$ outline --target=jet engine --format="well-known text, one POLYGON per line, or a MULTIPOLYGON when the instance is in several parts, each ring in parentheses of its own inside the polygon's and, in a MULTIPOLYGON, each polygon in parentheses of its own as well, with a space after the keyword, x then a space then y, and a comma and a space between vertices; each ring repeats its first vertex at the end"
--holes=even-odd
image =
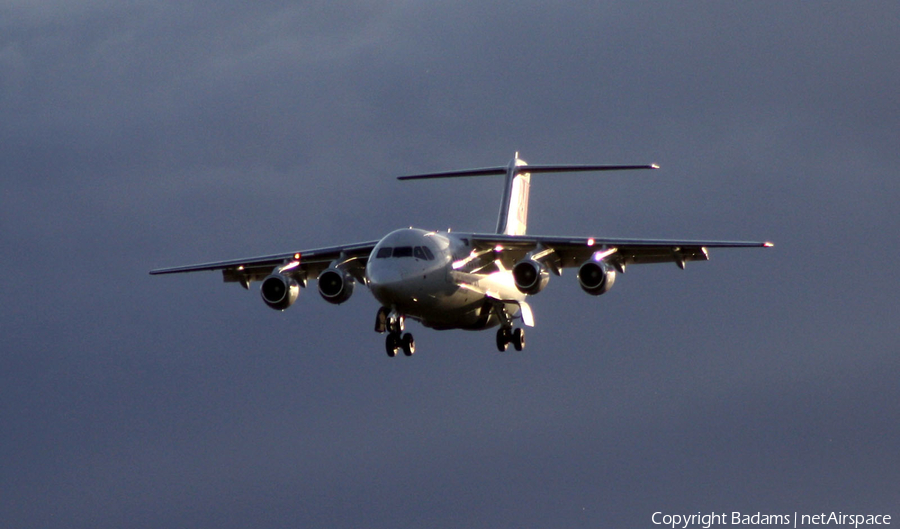
POLYGON ((579 284, 584 291, 592 295, 600 295, 606 293, 614 284, 616 273, 612 267, 601 261, 588 260, 580 266, 577 276, 579 284))
POLYGON ((347 272, 338 268, 331 267, 325 270, 319 275, 317 280, 319 293, 326 301, 335 304, 339 304, 348 300, 351 296, 353 292, 355 284, 354 278, 347 272))
POLYGON ((273 273, 264 279, 261 286, 261 295, 265 303, 270 307, 276 310, 284 310, 290 306, 297 300, 300 290, 300 285, 296 280, 287 276, 277 273, 273 273))
POLYGON ((546 267, 539 262, 532 259, 527 259, 518 262, 513 268, 512 272, 516 287, 523 293, 531 295, 536 294, 542 290, 547 284, 549 280, 549 273, 546 267))

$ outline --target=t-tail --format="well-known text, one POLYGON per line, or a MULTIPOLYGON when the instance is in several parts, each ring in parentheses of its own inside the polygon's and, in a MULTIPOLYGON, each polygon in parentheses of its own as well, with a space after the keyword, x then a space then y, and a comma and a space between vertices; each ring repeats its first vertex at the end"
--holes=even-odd
POLYGON ((530 166, 520 159, 517 153, 507 166, 491 167, 434 173, 412 175, 397 177, 402 180, 499 175, 506 175, 504 191, 497 223, 496 233, 507 235, 525 235, 527 228, 528 206, 531 174, 540 173, 552 173, 647 169, 658 169, 656 164, 642 165, 534 165, 530 166))

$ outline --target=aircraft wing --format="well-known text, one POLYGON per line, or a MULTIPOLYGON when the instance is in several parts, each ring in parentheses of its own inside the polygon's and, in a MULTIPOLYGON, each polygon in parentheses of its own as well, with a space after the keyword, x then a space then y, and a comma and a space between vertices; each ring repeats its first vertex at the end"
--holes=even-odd
POLYGON ((298 251, 264 256, 213 262, 184 266, 155 269, 149 272, 153 275, 222 270, 224 282, 239 282, 247 289, 250 282, 262 280, 277 268, 282 268, 283 272, 303 281, 308 277, 315 277, 333 262, 338 260, 358 280, 365 283, 363 272, 370 253, 378 241, 368 241, 359 243, 298 251))
MULTIPOLYGON (((687 261, 709 260, 707 248, 745 248, 774 246, 769 242, 636 239, 591 237, 576 237, 486 234, 467 234, 476 251, 485 251, 493 248, 505 265, 510 266, 530 252, 535 259, 546 263, 557 272, 562 268, 577 267, 595 254, 623 273, 627 265, 672 262, 683 268, 687 261)), ((466 235, 456 234, 462 238, 466 235)))

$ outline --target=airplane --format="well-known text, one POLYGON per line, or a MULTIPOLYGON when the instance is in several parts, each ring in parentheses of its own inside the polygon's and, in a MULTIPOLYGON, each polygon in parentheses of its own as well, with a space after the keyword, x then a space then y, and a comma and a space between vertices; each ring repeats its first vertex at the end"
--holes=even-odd
POLYGON ((349 300, 357 282, 366 286, 381 306, 376 313, 374 331, 386 334, 385 351, 390 358, 401 352, 411 357, 417 348, 412 334, 404 331, 406 318, 436 330, 480 330, 498 327, 495 346, 503 353, 511 343, 518 352, 525 347, 525 331, 514 323, 520 320, 525 326, 534 327, 533 311, 526 300, 546 288, 551 275, 560 276, 564 268, 577 268, 576 281, 587 294, 598 296, 608 292, 617 278, 631 264, 674 263, 683 270, 687 262, 709 260, 708 248, 772 247, 772 242, 666 240, 526 235, 530 182, 532 174, 601 171, 658 169, 658 165, 527 165, 518 154, 505 166, 401 176, 398 180, 408 180, 506 175, 496 230, 492 233, 466 233, 408 228, 394 230, 378 240, 255 257, 151 270, 152 275, 221 270, 225 282, 235 282, 249 290, 251 282, 260 282, 261 299, 272 309, 283 311, 297 301, 301 290, 315 277, 320 296, 334 305, 349 300))

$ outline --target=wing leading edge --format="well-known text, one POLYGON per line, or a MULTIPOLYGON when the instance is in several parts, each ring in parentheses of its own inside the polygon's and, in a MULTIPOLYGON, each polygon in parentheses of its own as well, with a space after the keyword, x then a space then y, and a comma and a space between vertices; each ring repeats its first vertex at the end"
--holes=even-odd
POLYGON ((579 266, 589 258, 603 259, 622 273, 628 265, 673 262, 683 269, 687 261, 708 261, 708 248, 750 248, 775 246, 770 242, 741 241, 680 240, 547 236, 512 236, 474 233, 456 236, 470 238, 476 250, 487 250, 492 248, 500 254, 500 259, 512 263, 531 253, 552 264, 558 269, 579 266))
POLYGON ((310 276, 314 277, 337 261, 347 268, 359 281, 364 281, 362 273, 370 253, 378 241, 368 241, 359 243, 247 258, 213 262, 184 266, 155 269, 149 272, 154 275, 222 270, 224 282, 240 282, 246 289, 250 282, 263 280, 277 267, 282 267, 299 280, 304 281, 310 276))

